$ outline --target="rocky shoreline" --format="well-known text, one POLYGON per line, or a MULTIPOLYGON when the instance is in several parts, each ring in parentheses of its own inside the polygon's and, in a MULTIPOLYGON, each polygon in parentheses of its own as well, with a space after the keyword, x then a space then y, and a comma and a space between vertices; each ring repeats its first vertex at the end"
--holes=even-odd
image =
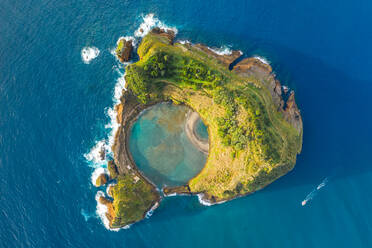
MULTIPOLYGON (((130 175, 134 179, 136 184, 140 180, 151 187, 151 191, 154 197, 153 201, 143 214, 142 218, 145 218, 147 212, 155 210, 159 205, 161 198, 156 186, 138 169, 133 159, 128 146, 130 133, 132 125, 137 119, 141 112, 152 105, 145 105, 138 103, 135 96, 129 91, 123 90, 121 101, 118 105, 115 106, 117 113, 117 121, 120 125, 115 136, 115 140, 112 149, 114 156, 114 160, 108 162, 108 169, 110 173, 110 180, 116 179, 121 175, 130 175)), ((113 224, 116 217, 116 211, 113 202, 108 198, 101 196, 99 201, 107 207, 108 211, 105 215, 109 221, 110 228, 117 228, 122 226, 116 226, 113 224)), ((114 186, 110 186, 110 193, 113 187, 114 186)), ((134 222, 125 224, 128 226, 134 222)), ((109 196, 113 197, 112 192, 109 196)))
MULTIPOLYGON (((100 186, 110 180, 125 177, 130 186, 140 184, 146 197, 146 209, 140 209, 143 220, 149 211, 151 212, 160 204, 161 196, 156 186, 137 167, 128 146, 131 128, 143 110, 155 104, 172 100, 186 105, 193 109, 192 104, 186 101, 183 95, 173 97, 169 94, 151 101, 148 105, 140 103, 134 93, 129 89, 123 91, 119 104, 115 108, 119 125, 112 148, 114 159, 107 164, 110 176, 108 181, 105 175, 100 177, 96 184, 100 186)), ((264 91, 266 99, 270 99, 270 105, 265 111, 274 111, 282 113, 285 120, 298 132, 302 141, 302 121, 299 109, 296 104, 293 91, 287 94, 273 72, 271 66, 265 63, 258 58, 246 58, 236 62, 243 54, 239 51, 233 51, 229 54, 218 54, 208 47, 201 44, 188 44, 183 46, 178 43, 173 44, 174 33, 169 33, 156 27, 151 34, 167 39, 172 46, 181 48, 183 52, 197 50, 218 64, 219 68, 223 67, 229 70, 226 74, 233 72, 240 78, 256 78, 261 82, 254 86, 264 91)), ((192 178, 187 185, 172 187, 166 187, 162 189, 165 196, 178 195, 198 195, 200 202, 205 205, 220 203, 249 194, 259 189, 247 191, 235 191, 223 198, 216 197, 204 188, 193 188, 192 178)), ((112 228, 118 228, 139 221, 140 217, 129 221, 123 218, 121 212, 115 207, 121 204, 121 199, 115 198, 115 185, 109 187, 110 195, 114 200, 101 196, 99 201, 107 207, 108 211, 106 215, 112 228)), ((216 144, 212 147, 210 143, 199 138, 195 130, 199 116, 198 112, 190 111, 185 126, 185 131, 189 139, 199 150, 208 155, 208 160, 216 144)), ((265 175, 264 187, 282 175, 282 171, 289 171, 294 165, 282 164, 272 168, 269 175, 265 175)), ((131 45, 126 45, 125 41, 119 50, 120 54, 119 59, 128 59, 132 49, 131 45)), ((128 195, 129 200, 137 200, 138 196, 128 195)), ((259 181, 261 174, 254 174, 255 181, 259 181)), ((122 193, 123 184, 116 190, 122 193)), ((255 84, 255 82, 247 82, 247 84, 255 84)), ((297 154, 302 149, 300 145, 297 154)), ((173 93, 179 94, 175 89, 173 93)), ((234 190, 240 187, 234 186, 234 190)))

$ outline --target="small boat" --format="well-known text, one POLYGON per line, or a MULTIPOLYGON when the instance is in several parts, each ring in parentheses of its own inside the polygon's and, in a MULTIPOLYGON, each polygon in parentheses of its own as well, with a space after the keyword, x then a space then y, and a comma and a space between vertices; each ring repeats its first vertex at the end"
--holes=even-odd
POLYGON ((307 201, 308 200, 303 200, 301 204, 302 204, 302 206, 306 205, 307 201))

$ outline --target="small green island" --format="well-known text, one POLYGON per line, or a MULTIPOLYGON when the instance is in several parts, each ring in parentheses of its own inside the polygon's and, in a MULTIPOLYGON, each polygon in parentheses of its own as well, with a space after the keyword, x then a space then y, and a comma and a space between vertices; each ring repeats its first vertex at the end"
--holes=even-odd
MULTIPOLYGON (((114 159, 108 163, 109 176, 103 176, 97 179, 97 184, 101 185, 113 179, 116 183, 109 186, 108 194, 110 198, 102 196, 98 200, 108 208, 106 215, 111 228, 119 228, 142 220, 148 212, 159 206, 162 196, 178 194, 198 195, 201 201, 208 204, 219 203, 252 193, 266 186, 293 169, 302 147, 303 126, 300 112, 296 104, 293 91, 288 92, 275 77, 271 67, 258 58, 242 58, 241 51, 234 51, 230 54, 219 54, 205 45, 174 42, 175 35, 172 31, 155 28, 142 39, 137 49, 139 61, 126 66, 125 78, 127 90, 123 91, 120 104, 116 105, 117 121, 120 125, 116 135, 113 147, 114 159), (160 193, 157 188, 137 167, 128 148, 128 143, 131 127, 143 110, 153 105, 162 102, 186 105, 198 113, 208 129, 209 147, 207 160, 202 170, 185 185, 163 188, 160 193)), ((130 55, 133 46, 129 41, 121 40, 116 51, 119 59, 124 62, 130 55)))

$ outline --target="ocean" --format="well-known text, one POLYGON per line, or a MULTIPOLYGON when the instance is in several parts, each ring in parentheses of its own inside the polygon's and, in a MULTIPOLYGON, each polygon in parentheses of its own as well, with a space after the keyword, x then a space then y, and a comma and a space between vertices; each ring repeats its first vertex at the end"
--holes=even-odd
POLYGON ((188 1, 155 0, 143 1, 110 1, 2 0, 0 13, 0 247, 232 247, 372 247, 372 188, 371 129, 372 55, 371 2, 366 0, 354 1, 319 0, 289 1, 220 0, 188 1), (165 198, 152 216, 125 229, 113 231, 107 229, 99 215, 95 198, 98 191, 91 183, 94 171, 106 165, 96 160, 99 145, 105 144, 108 150, 115 129, 113 105, 117 102, 124 83, 122 77, 124 70, 112 54, 119 36, 133 36, 137 41, 136 32, 141 25, 145 29, 153 25, 173 27, 178 30, 177 39, 224 49, 239 49, 247 56, 260 56, 270 63, 281 83, 294 90, 304 123, 303 148, 294 170, 259 192, 226 203, 208 207, 200 204, 197 197, 180 196, 165 198))

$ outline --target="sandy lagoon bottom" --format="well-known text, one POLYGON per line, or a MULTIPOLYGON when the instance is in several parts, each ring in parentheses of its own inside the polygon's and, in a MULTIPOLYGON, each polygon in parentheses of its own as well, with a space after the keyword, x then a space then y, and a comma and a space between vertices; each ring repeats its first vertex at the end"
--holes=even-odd
MULTIPOLYGON (((129 148, 138 167, 147 177, 159 187, 166 186, 175 186, 184 184, 198 173, 203 167, 206 161, 207 156, 197 149, 190 141, 185 132, 185 126, 187 113, 191 110, 185 106, 180 106, 168 103, 162 103, 153 106, 143 112, 133 126, 131 132, 129 143, 129 148)), ((199 121, 196 128, 197 135, 204 139, 208 139, 208 134, 205 126, 202 121, 199 121)))

